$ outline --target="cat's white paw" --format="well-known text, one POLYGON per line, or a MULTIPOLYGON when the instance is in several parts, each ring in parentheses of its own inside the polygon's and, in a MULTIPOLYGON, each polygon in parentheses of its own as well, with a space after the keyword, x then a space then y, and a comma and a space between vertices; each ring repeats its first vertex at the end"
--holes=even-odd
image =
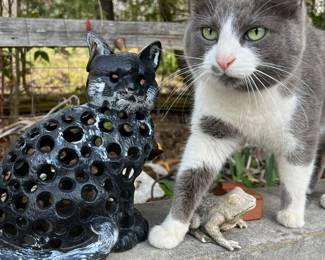
POLYGON ((305 223, 304 220, 304 215, 300 213, 288 210, 282 210, 278 212, 277 217, 277 221, 284 226, 290 228, 299 228, 303 227, 305 223))
POLYGON ((169 214, 161 225, 154 226, 150 231, 148 240, 151 245, 157 248, 166 249, 171 249, 179 245, 183 240, 188 230, 189 226, 189 224, 183 223, 176 219, 170 214, 169 214))
POLYGON ((163 226, 164 225, 157 225, 152 228, 149 234, 149 238, 148 239, 150 244, 155 247, 157 248, 166 249, 171 249, 177 246, 182 242, 184 238, 184 234, 177 232, 177 230, 172 230, 163 226))
POLYGON ((322 195, 320 200, 320 204, 324 209, 325 207, 325 193, 324 195, 322 195))

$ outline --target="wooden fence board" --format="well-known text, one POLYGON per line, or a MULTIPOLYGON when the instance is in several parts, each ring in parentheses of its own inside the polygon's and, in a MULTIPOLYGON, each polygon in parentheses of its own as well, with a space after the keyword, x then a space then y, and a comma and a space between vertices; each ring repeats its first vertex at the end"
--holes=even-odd
MULTIPOLYGON (((6 18, 0 17, 0 47, 82 47, 86 46, 85 35, 85 26, 86 20, 56 19, 13 18, 6 18)), ((185 29, 185 24, 181 23, 138 22, 129 22, 107 21, 91 20, 92 31, 99 33, 105 39, 111 43, 116 37, 123 37, 126 39, 127 47, 133 48, 136 47, 142 47, 153 41, 158 40, 162 41, 164 48, 179 49, 183 49, 183 36, 185 29)))

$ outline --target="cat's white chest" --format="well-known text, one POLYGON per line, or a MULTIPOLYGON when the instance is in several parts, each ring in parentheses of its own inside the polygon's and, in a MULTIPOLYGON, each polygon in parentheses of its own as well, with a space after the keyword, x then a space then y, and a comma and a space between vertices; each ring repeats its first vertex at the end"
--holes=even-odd
POLYGON ((251 144, 261 146, 273 150, 291 150, 290 146, 294 147, 296 143, 295 139, 292 134, 290 127, 290 123, 296 107, 296 100, 295 96, 287 97, 282 96, 275 87, 258 92, 243 92, 230 89, 215 88, 215 87, 202 82, 197 87, 195 105, 193 117, 193 124, 199 123, 200 118, 204 116, 213 116, 239 129, 244 138, 251 144))

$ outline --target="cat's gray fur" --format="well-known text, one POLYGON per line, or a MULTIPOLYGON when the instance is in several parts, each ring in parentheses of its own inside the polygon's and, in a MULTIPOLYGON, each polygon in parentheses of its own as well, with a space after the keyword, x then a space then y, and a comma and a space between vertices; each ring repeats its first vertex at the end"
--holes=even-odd
MULTIPOLYGON (((308 177, 296 174, 295 178, 305 180, 306 184, 302 184, 304 191, 309 182, 313 164, 315 164, 313 177, 309 187, 309 193, 313 190, 321 173, 321 163, 325 156, 325 108, 324 104, 325 90, 325 33, 312 27, 307 20, 305 2, 300 0, 191 0, 192 11, 185 38, 185 47, 188 64, 193 68, 200 64, 207 53, 217 42, 203 40, 201 29, 207 26, 212 27, 218 31, 224 19, 231 15, 235 26, 234 30, 238 35, 242 35, 254 26, 262 26, 271 30, 263 40, 256 42, 239 41, 240 43, 258 51, 259 56, 263 62, 279 65, 288 72, 285 72, 267 67, 257 67, 260 71, 271 76, 267 78, 253 79, 258 90, 263 91, 271 90, 276 84, 280 94, 283 98, 293 96, 300 100, 288 122, 289 132, 299 144, 295 149, 278 158, 277 149, 272 150, 276 153, 276 158, 283 161, 279 171, 286 169, 302 169, 299 173, 304 174, 304 169, 309 169, 308 177)), ((216 169, 201 171, 207 168, 198 167, 198 163, 194 163, 193 169, 188 169, 190 163, 186 163, 187 158, 196 158, 190 155, 188 150, 185 154, 175 187, 175 193, 172 208, 168 217, 160 226, 154 227, 149 237, 150 244, 160 248, 171 248, 179 244, 195 209, 200 202, 204 194, 200 194, 212 182, 216 169), (169 237, 164 242, 162 236, 169 237), (173 231, 178 226, 179 232, 173 231), (199 176, 204 176, 200 182, 199 176)), ((202 122, 191 127, 194 134, 202 133, 216 139, 223 139, 228 143, 225 152, 230 147, 236 149, 231 142, 234 134, 243 139, 249 135, 245 129, 229 124, 230 119, 226 122, 212 116, 202 114, 194 109, 193 122, 202 122)), ((294 203, 302 207, 306 195, 295 191, 293 187, 300 185, 299 181, 293 180, 293 184, 288 178, 284 178, 287 185, 283 185, 282 206, 278 216, 278 221, 288 227, 301 227, 304 223, 302 210, 297 216, 286 211, 295 211, 294 203), (302 204, 297 203, 301 199, 302 204)), ((224 75, 215 80, 226 88, 242 92, 248 92, 246 81, 224 75)), ((220 161, 224 163, 224 159, 220 151, 220 147, 216 147, 216 153, 219 152, 220 161)), ((200 143, 200 138, 196 138, 194 144, 200 143)), ((213 66, 212 73, 219 68, 213 66)), ((195 153, 195 148, 191 147, 191 152, 195 153)), ((202 134, 202 138, 210 139, 202 134)), ((193 70, 194 77, 198 76, 193 70)), ((212 162, 211 158, 206 159, 212 162)))

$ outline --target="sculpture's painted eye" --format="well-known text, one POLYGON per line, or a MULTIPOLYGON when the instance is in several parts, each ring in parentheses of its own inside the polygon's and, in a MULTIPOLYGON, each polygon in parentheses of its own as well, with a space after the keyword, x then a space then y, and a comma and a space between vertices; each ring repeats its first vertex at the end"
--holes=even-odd
POLYGON ((140 75, 138 79, 139 84, 142 86, 144 86, 146 82, 144 76, 140 75))
POLYGON ((219 36, 217 31, 210 27, 205 27, 201 29, 202 31, 202 35, 206 40, 213 41, 217 40, 219 36))
POLYGON ((120 78, 118 74, 117 73, 113 73, 110 75, 110 79, 113 83, 117 83, 118 82, 120 78))
POLYGON ((262 39, 263 39, 267 32, 267 29, 262 27, 255 27, 257 28, 253 28, 246 33, 245 36, 246 40, 251 41, 258 41, 262 39))

